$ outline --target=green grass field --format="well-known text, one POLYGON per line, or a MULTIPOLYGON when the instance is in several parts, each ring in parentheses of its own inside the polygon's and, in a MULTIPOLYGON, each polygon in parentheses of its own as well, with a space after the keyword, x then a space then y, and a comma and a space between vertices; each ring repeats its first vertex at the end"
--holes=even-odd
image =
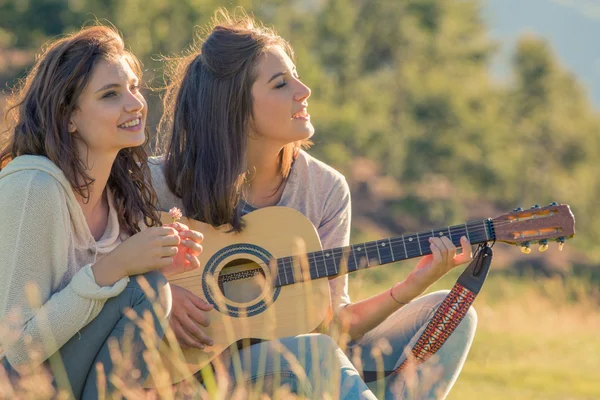
MULTIPOLYGON (((452 400, 465 399, 545 399, 600 399, 600 300, 598 286, 583 277, 556 278, 510 277, 503 271, 494 271, 494 264, 484 287, 474 304, 479 316, 477 334, 463 370, 448 399, 452 400)), ((355 301, 388 288, 391 281, 402 279, 409 271, 413 263, 408 262, 399 267, 381 268, 354 275, 351 279, 351 292, 355 301)), ((454 271, 430 289, 450 289, 461 272, 454 271)))

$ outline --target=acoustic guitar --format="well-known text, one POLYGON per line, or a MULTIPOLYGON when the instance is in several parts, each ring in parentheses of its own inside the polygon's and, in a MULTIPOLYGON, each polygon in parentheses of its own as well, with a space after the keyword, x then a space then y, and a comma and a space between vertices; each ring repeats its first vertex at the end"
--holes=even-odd
MULTIPOLYGON (((170 283, 186 288, 215 307, 209 313, 210 327, 202 328, 215 343, 203 349, 185 349, 182 354, 170 347, 166 339, 160 349, 163 366, 170 374, 170 382, 176 383, 192 375, 210 363, 231 345, 243 339, 271 340, 315 331, 330 313, 329 279, 348 273, 431 254, 428 238, 446 236, 459 248, 461 235, 467 236, 472 244, 495 241, 520 246, 528 254, 531 244, 538 243, 542 252, 548 248, 548 241, 557 241, 561 249, 566 239, 574 236, 574 217, 568 205, 554 203, 545 207, 536 206, 526 210, 518 209, 500 216, 412 234, 355 244, 346 247, 322 250, 317 231, 310 221, 298 211, 284 207, 268 207, 256 210, 244 217, 246 228, 240 233, 228 233, 228 225, 218 228, 184 217, 181 222, 202 233, 204 237, 200 268, 171 278, 170 283)), ((163 223, 172 222, 167 213, 162 213, 163 223)))

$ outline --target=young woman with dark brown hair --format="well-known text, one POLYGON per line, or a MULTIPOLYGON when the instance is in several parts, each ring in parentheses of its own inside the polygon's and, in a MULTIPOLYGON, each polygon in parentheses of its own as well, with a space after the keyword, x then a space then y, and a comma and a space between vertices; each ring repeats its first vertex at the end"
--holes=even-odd
MULTIPOLYGON (((152 180, 162 209, 180 205, 186 216, 216 226, 229 223, 236 232, 243 229, 242 216, 264 206, 282 206, 294 208, 306 216, 317 230, 324 249, 347 246, 349 242, 351 213, 350 191, 344 177, 332 168, 316 159, 302 149, 314 132, 308 111, 309 88, 299 79, 290 45, 272 30, 262 26, 248 16, 234 18, 225 14, 214 25, 208 35, 175 68, 165 99, 165 114, 162 121, 167 142, 166 153, 155 166, 151 161, 152 180)), ((391 351, 382 353, 383 369, 391 370, 405 359, 404 351, 415 343, 447 292, 440 292, 418 297, 433 283, 451 269, 470 260, 470 244, 465 237, 461 238, 462 247, 469 250, 459 254, 451 241, 445 237, 430 239, 432 255, 423 257, 408 277, 380 294, 356 303, 349 301, 347 275, 330 279, 331 305, 336 321, 346 327, 350 338, 349 353, 360 349, 360 363, 364 371, 377 371, 378 363, 372 350, 385 341, 391 345, 391 351)), ((437 355, 442 370, 428 387, 422 383, 428 379, 420 377, 421 391, 416 398, 444 398, 460 372, 473 338, 477 316, 472 309, 437 355)), ((183 345, 200 348, 211 345, 212 339, 201 329, 209 323, 206 315, 213 307, 183 288, 172 285, 174 301, 171 325, 183 345)), ((329 367, 338 368, 341 376, 339 392, 343 398, 372 397, 363 381, 357 382, 356 372, 330 340, 322 339, 322 348, 314 349, 318 355, 336 353, 339 361, 329 367)), ((258 370, 259 353, 277 354, 268 342, 255 344, 240 351, 240 357, 251 366, 248 380, 260 375, 284 374, 292 387, 298 387, 284 359, 267 365, 266 370, 258 370)), ((369 382, 369 388, 384 387, 386 398, 402 398, 412 393, 404 373, 379 382, 369 382)), ((281 340, 288 350, 298 356, 300 336, 281 340)), ((420 373, 435 365, 435 359, 430 359, 421 366, 420 373)), ((310 384, 319 379, 327 381, 329 375, 312 376, 308 371, 310 384)), ((311 388, 303 388, 305 394, 311 392, 311 388)))
POLYGON ((138 60, 126 50, 119 34, 113 28, 97 26, 84 29, 49 45, 38 58, 32 70, 10 99, 6 119, 8 127, 0 144, 0 333, 0 360, 13 381, 43 365, 52 365, 56 387, 69 386, 75 398, 95 398, 106 389, 97 385, 97 364, 101 366, 111 389, 114 382, 110 377, 113 367, 110 342, 116 340, 120 343, 129 329, 132 333, 133 356, 128 376, 143 383, 149 373, 141 354, 146 348, 139 329, 124 313, 131 308, 139 317, 149 313, 155 325, 155 343, 162 337, 172 298, 165 276, 199 267, 202 235, 179 223, 161 227, 145 154, 147 105, 140 90, 141 70, 138 60), (151 297, 142 289, 150 285, 162 307, 154 308, 151 297), (63 365, 68 382, 60 381, 62 367, 55 369, 57 365, 63 365), (185 259, 173 257, 179 252, 185 252, 185 259), (141 276, 147 285, 139 282, 141 276))

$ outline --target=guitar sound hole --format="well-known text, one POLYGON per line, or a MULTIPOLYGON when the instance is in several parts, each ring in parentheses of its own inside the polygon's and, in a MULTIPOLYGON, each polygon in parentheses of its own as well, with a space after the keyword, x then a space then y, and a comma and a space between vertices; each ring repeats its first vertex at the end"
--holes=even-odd
POLYGON ((221 270, 218 278, 219 286, 222 295, 229 300, 239 303, 249 303, 261 297, 264 290, 266 281, 264 271, 256 262, 246 259, 237 259, 226 264, 221 270))

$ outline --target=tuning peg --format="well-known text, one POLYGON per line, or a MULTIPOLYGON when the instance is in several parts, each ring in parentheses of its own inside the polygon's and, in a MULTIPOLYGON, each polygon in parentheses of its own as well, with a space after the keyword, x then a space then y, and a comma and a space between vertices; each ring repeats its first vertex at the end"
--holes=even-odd
POLYGON ((559 204, 557 202, 554 202, 550 203, 550 206, 556 206, 559 204))
POLYGON ((530 242, 526 242, 521 245, 521 252, 525 254, 529 254, 531 253, 530 242))
POLYGON ((565 243, 566 239, 565 237, 559 237, 557 240, 559 243, 558 247, 559 251, 562 251, 565 243))
POLYGON ((539 249, 540 252, 545 252, 548 248, 548 241, 546 240, 540 240, 539 243, 540 244, 539 249))
POLYGON ((516 208, 512 211, 517 212, 522 211, 524 210, 520 207, 516 208))
POLYGON ((535 205, 531 207, 531 209, 535 209, 540 208, 539 204, 535 204, 535 205))

